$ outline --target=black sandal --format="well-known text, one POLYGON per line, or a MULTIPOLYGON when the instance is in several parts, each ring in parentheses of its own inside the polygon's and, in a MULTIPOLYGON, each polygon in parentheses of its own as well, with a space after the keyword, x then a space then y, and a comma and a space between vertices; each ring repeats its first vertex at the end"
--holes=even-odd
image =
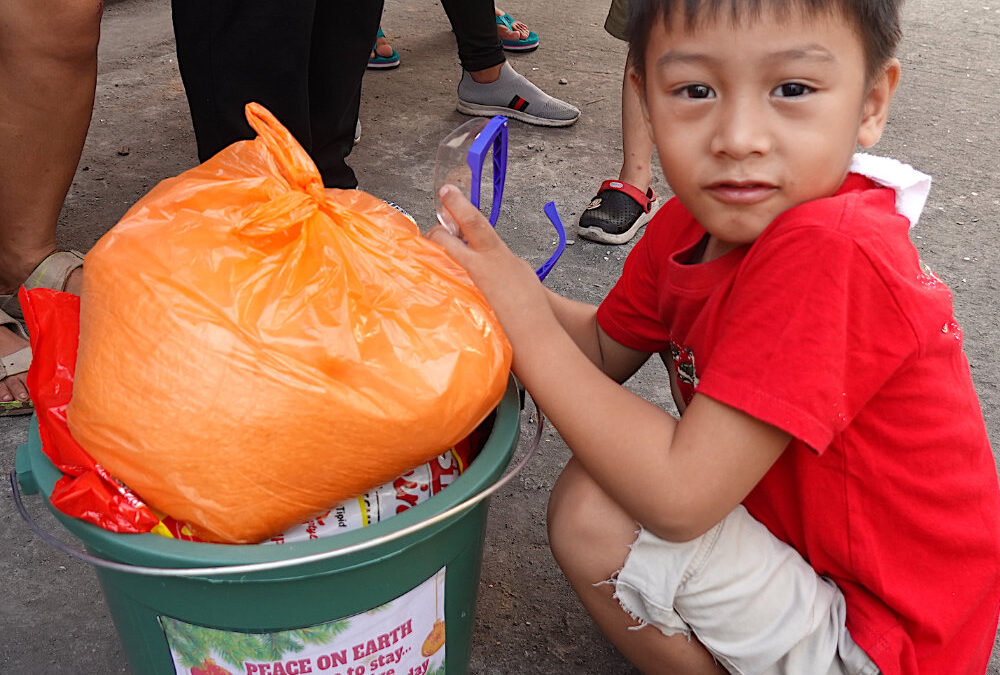
POLYGON ((650 187, 645 194, 637 187, 619 180, 608 180, 603 182, 600 189, 581 216, 578 227, 578 235, 582 238, 602 243, 617 245, 627 243, 651 217, 658 197, 650 187))

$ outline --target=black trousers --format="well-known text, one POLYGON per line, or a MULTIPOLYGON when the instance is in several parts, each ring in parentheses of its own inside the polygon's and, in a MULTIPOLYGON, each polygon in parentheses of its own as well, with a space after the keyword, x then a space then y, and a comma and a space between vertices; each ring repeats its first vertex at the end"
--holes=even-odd
POLYGON ((179 67, 191 111, 200 160, 204 161, 232 142, 255 137, 244 117, 244 105, 253 100, 265 106, 285 125, 313 158, 327 187, 356 188, 357 179, 345 160, 351 152, 360 103, 362 80, 381 17, 384 0, 172 0, 172 12, 179 67))
POLYGON ((498 36, 494 0, 440 0, 451 23, 457 41, 459 58, 464 70, 474 72, 495 66, 505 61, 501 41, 498 36))

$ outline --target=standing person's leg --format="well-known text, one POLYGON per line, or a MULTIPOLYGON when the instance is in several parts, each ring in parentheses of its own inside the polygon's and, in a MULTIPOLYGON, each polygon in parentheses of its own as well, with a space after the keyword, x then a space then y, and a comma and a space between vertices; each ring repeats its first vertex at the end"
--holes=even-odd
MULTIPOLYGON (((92 113, 96 82, 98 45, 103 4, 98 0, 74 0, 40 3, 29 0, 0 0, 0 206, 0 294, 13 294, 39 264, 56 250, 56 223, 77 166, 92 113)), ((28 400, 22 372, 0 379, 0 401, 28 400)), ((22 337, 0 326, 0 356, 5 357, 27 346, 22 337)), ((61 289, 78 293, 83 270, 75 269, 60 281, 61 289)))
POLYGON ((504 115, 529 123, 544 126, 569 126, 579 118, 579 109, 545 93, 513 69, 506 61, 500 39, 497 33, 495 8, 492 0, 441 0, 456 36, 459 58, 463 68, 463 75, 458 87, 458 110, 466 114, 482 116, 504 115))
POLYGON ((653 146, 653 141, 646 126, 639 93, 631 80, 631 67, 632 55, 631 50, 627 59, 622 88, 622 124, 623 162, 618 176, 619 180, 629 183, 644 192, 648 192, 652 178, 651 169, 653 146))
POLYGON ((97 51, 103 2, 99 0, 70 0, 42 3, 27 0, 1 0, 0 5, 0 205, 0 293, 14 292, 39 262, 56 249, 56 223, 80 157, 93 109, 97 69, 97 51))
POLYGON ((308 151, 312 144, 310 120, 308 75, 310 62, 310 44, 315 8, 315 0, 299 0, 287 3, 267 0, 172 0, 172 13, 179 67, 190 107, 200 160, 204 161, 233 142, 256 137, 244 115, 244 105, 252 100, 268 108, 308 151))
POLYGON ((457 42, 459 59, 465 71, 477 74, 477 78, 482 78, 487 70, 500 67, 506 60, 502 48, 495 21, 496 14, 492 0, 440 0, 452 26, 457 42))
POLYGON ((368 65, 371 48, 377 34, 383 8, 383 0, 366 0, 362 2, 317 2, 311 41, 312 45, 309 67, 310 124, 312 139, 312 155, 327 187, 354 188, 358 183, 354 173, 345 161, 353 147, 363 80, 368 65))
MULTIPOLYGON (((582 238, 609 244, 624 244, 631 240, 642 226, 651 218, 658 198, 650 186, 653 144, 645 124, 639 95, 631 81, 631 64, 633 56, 630 50, 624 70, 622 89, 622 129, 623 161, 617 180, 605 181, 580 217, 578 233, 582 238)), ((625 32, 628 0, 613 0, 604 27, 613 36, 623 40, 627 39, 625 32)))

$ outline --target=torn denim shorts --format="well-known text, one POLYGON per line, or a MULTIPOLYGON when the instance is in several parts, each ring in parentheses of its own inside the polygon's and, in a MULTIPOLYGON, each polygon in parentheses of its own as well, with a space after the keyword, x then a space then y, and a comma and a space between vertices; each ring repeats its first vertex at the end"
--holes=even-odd
POLYGON ((623 609, 638 621, 637 629, 650 623, 666 635, 681 634, 696 637, 726 669, 735 674, 842 675, 876 675, 880 670, 852 639, 845 626, 846 605, 842 593, 832 581, 819 576, 795 549, 779 540, 741 506, 736 507, 725 519, 696 539, 683 543, 667 542, 641 528, 622 568, 610 582, 623 609))

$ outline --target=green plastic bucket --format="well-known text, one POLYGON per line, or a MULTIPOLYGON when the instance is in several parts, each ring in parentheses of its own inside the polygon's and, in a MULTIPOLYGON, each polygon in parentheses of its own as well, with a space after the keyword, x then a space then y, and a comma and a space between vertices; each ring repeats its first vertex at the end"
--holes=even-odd
POLYGON ((26 494, 41 492, 48 507, 94 558, 103 559, 95 568, 131 669, 138 674, 220 675, 242 673, 261 675, 411 675, 458 674, 467 672, 490 491, 506 470, 518 441, 520 405, 515 381, 511 379, 496 412, 495 422, 484 448, 463 474, 436 496, 398 515, 365 528, 315 540, 272 546, 236 546, 179 541, 151 534, 131 535, 116 534, 67 516, 50 506, 48 496, 61 475, 43 452, 36 428, 17 452, 17 479, 26 494), (240 565, 232 574, 217 568, 240 565))

